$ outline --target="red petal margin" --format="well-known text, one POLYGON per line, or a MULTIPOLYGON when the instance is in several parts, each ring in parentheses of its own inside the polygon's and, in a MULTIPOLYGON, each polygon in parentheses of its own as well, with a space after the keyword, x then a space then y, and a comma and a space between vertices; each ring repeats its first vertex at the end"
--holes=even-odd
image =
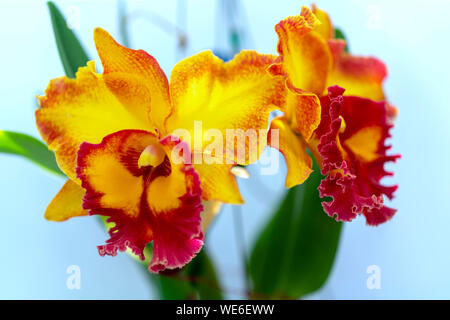
MULTIPOLYGON (((116 224, 109 231, 110 239, 107 240, 105 245, 97 246, 100 256, 108 255, 115 256, 118 250, 123 252, 128 248, 142 260, 145 260, 144 251, 146 245, 153 240, 153 256, 149 266, 149 271, 156 273, 165 269, 173 269, 181 267, 187 263, 199 252, 203 245, 203 234, 201 230, 201 218, 200 214, 203 210, 201 199, 202 193, 199 176, 191 165, 183 165, 176 167, 185 177, 187 192, 179 198, 182 204, 177 208, 162 212, 154 212, 147 200, 147 192, 149 184, 159 176, 166 176, 173 174, 174 166, 170 169, 170 162, 168 158, 150 174, 148 168, 138 168, 137 162, 143 146, 126 146, 127 139, 134 135, 141 135, 141 139, 152 134, 141 130, 124 130, 112 134, 105 137, 100 144, 82 143, 78 152, 77 176, 82 180, 82 186, 86 191, 82 207, 89 210, 90 215, 102 215, 108 217, 106 222, 116 224), (134 204, 139 208, 139 214, 134 217, 129 215, 124 210, 106 206, 100 201, 105 194, 94 188, 85 172, 88 157, 95 151, 111 150, 114 146, 113 140, 118 138, 122 142, 115 151, 119 152, 120 164, 126 168, 130 174, 141 179, 143 189, 139 203, 134 204)), ((169 136, 159 141, 164 148, 171 148, 177 139, 169 136)))
MULTIPOLYGON (((186 165, 181 169, 186 177, 187 192, 183 196, 179 197, 183 205, 169 213, 161 214, 155 221, 153 243, 153 256, 148 269, 153 272, 159 272, 166 268, 173 269, 184 265, 189 262, 202 247, 204 238, 201 227, 201 214, 203 207, 201 200, 202 196, 201 184, 199 176, 192 165, 186 165)), ((179 141, 175 138, 168 136, 160 141, 163 146, 175 145, 174 141, 179 141)), ((190 159, 192 164, 192 155, 188 155, 190 159)), ((186 142, 175 142, 184 144, 186 142)), ((185 150, 189 150, 186 146, 185 150)))
POLYGON ((336 221, 351 221, 359 214, 364 214, 367 224, 375 226, 387 221, 395 214, 396 210, 384 205, 384 195, 391 199, 398 186, 384 186, 379 182, 383 177, 394 175, 390 172, 385 171, 384 164, 388 162, 395 162, 399 155, 388 156, 385 152, 391 148, 385 145, 385 140, 390 137, 389 131, 392 126, 387 104, 357 97, 343 96, 345 89, 336 86, 328 88, 329 95, 321 98, 322 112, 322 121, 315 134, 320 138, 318 150, 322 158, 322 174, 327 176, 321 183, 318 189, 321 197, 331 197, 331 201, 321 203, 325 211, 330 217, 336 216, 336 221), (377 153, 379 157, 369 162, 364 162, 357 159, 350 149, 345 147, 345 140, 349 131, 357 131, 359 127, 369 126, 375 124, 383 128, 382 137, 379 142, 377 153), (345 120, 346 126, 344 133, 340 134, 342 116, 345 120))

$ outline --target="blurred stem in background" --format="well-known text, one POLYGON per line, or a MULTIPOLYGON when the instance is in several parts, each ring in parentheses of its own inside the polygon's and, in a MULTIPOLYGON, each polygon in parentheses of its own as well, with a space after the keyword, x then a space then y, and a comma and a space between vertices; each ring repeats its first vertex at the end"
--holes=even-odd
POLYGON ((234 205, 233 208, 234 232, 235 232, 236 243, 239 255, 242 259, 244 279, 246 292, 251 292, 251 287, 249 275, 248 256, 247 254, 246 243, 242 214, 243 214, 241 205, 234 205))
POLYGON ((224 11, 225 20, 227 23, 227 29, 228 39, 231 47, 232 57, 236 54, 241 50, 242 46, 242 30, 239 25, 238 0, 221 0, 224 11))
POLYGON ((123 45, 129 48, 132 48, 130 37, 130 28, 131 22, 141 19, 147 21, 162 31, 171 36, 175 37, 177 42, 175 50, 176 55, 178 61, 185 57, 188 44, 188 37, 186 32, 187 28, 187 7, 186 0, 177 0, 177 23, 174 24, 162 16, 155 12, 141 9, 132 11, 127 11, 127 5, 125 0, 117 0, 118 6, 119 28, 119 34, 123 45))
POLYGON ((127 11, 127 4, 125 0, 117 0, 118 8, 118 12, 119 30, 119 34, 122 44, 126 47, 131 48, 131 44, 129 38, 129 31, 127 17, 126 13, 127 11))
MULTIPOLYGON (((223 11, 223 13, 226 23, 226 31, 231 53, 229 56, 232 57, 242 50, 243 40, 243 29, 239 25, 239 4, 239 0, 220 0, 220 5, 223 11)), ((233 212, 234 230, 238 252, 242 261, 245 290, 248 294, 251 290, 250 280, 248 272, 248 258, 246 246, 246 242, 242 214, 242 206, 238 205, 232 205, 233 212)), ((237 166, 236 168, 243 170, 248 173, 244 167, 237 166)), ((234 174, 238 177, 241 174, 234 174)), ((245 177, 249 179, 249 176, 245 177)))
POLYGON ((188 9, 187 4, 187 0, 177 0, 177 10, 176 14, 177 28, 182 31, 182 37, 178 36, 178 44, 177 53, 178 61, 186 57, 187 52, 188 38, 187 33, 188 35, 187 28, 188 24, 187 19, 187 11, 188 9))

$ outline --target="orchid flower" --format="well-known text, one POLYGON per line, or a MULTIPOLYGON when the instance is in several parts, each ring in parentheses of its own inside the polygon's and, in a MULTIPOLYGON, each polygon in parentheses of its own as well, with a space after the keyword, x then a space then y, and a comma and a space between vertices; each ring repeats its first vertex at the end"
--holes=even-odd
MULTIPOLYGON (((115 225, 109 229, 110 239, 98 248, 101 255, 113 255, 128 248, 144 261, 144 246, 153 241, 153 255, 148 269, 153 272, 181 267, 190 261, 203 246, 202 215, 202 202, 242 204, 243 200, 231 169, 238 164, 248 164, 256 160, 257 154, 249 155, 240 160, 223 156, 212 163, 196 162, 194 158, 212 154, 206 137, 200 131, 200 141, 190 141, 196 136, 195 123, 200 122, 203 130, 214 128, 224 134, 229 129, 267 129, 269 112, 284 99, 285 92, 282 77, 270 77, 266 70, 276 57, 245 50, 226 64, 207 50, 179 62, 173 69, 169 81, 155 59, 145 51, 128 49, 120 45, 103 29, 97 28, 94 33, 95 44, 103 66, 103 74, 97 74, 93 60, 78 70, 75 80, 64 77, 51 80, 43 96, 39 97, 40 108, 36 111, 37 127, 43 139, 55 153, 58 165, 69 179, 47 208, 45 216, 48 220, 63 221, 75 216, 102 215, 115 225), (179 130, 189 133, 188 137, 176 134, 179 130)), ((218 141, 221 147, 230 148, 236 145, 218 141)), ((246 138, 242 133, 237 135, 237 143, 246 138)), ((266 143, 266 135, 259 140, 263 148, 266 143)))
POLYGON ((274 26, 279 38, 278 47, 279 58, 269 68, 269 72, 276 77, 283 76, 288 90, 285 105, 281 107, 285 114, 272 120, 271 129, 279 129, 280 140, 278 148, 285 158, 288 169, 285 186, 289 188, 304 182, 312 171, 312 160, 308 154, 307 149, 311 151, 321 167, 322 174, 326 176, 319 188, 321 197, 331 197, 330 201, 321 203, 326 213, 340 221, 351 221, 359 214, 364 214, 369 225, 377 225, 390 219, 396 211, 384 205, 384 196, 392 199, 396 186, 387 187, 380 184, 381 178, 393 174, 384 170, 384 163, 395 160, 400 156, 388 156, 386 153, 389 148, 385 144, 397 110, 385 100, 382 83, 387 74, 385 65, 377 58, 355 56, 345 52, 345 41, 334 39, 334 29, 327 14, 315 7, 311 10, 304 6, 300 15, 288 17, 274 26))

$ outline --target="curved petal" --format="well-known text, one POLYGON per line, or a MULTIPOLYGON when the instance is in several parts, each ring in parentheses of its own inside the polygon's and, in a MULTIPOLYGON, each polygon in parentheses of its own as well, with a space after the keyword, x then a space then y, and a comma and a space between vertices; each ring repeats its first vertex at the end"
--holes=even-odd
POLYGON ((364 214, 368 225, 377 225, 390 219, 397 211, 384 205, 384 195, 391 199, 398 186, 384 186, 379 181, 384 177, 393 174, 384 170, 384 164, 397 159, 398 155, 391 156, 385 154, 390 147, 385 145, 385 140, 390 137, 389 130, 392 126, 389 122, 389 117, 386 104, 358 97, 342 96, 344 89, 337 87, 329 87, 329 97, 321 98, 322 109, 329 114, 319 129, 326 133, 321 134, 318 150, 322 158, 322 174, 327 175, 319 187, 321 197, 332 197, 331 201, 322 203, 326 212, 332 217, 336 214, 336 219, 340 221, 351 221, 359 214, 364 214), (345 126, 341 125, 345 120, 345 126))
POLYGON ((278 51, 281 59, 269 69, 272 74, 280 74, 286 76, 288 81, 293 87, 320 95, 323 93, 326 87, 327 76, 331 67, 331 55, 330 50, 325 40, 320 33, 313 31, 320 23, 316 16, 312 12, 309 8, 303 7, 300 15, 287 18, 278 23, 275 27, 279 39, 278 46, 278 51))
POLYGON ((220 130, 231 129, 267 129, 269 112, 274 109, 284 104, 285 92, 282 79, 278 77, 272 77, 265 71, 274 60, 276 56, 259 54, 253 51, 242 51, 232 60, 225 63, 209 51, 205 51, 179 62, 172 71, 170 83, 170 92, 174 110, 167 122, 169 131, 181 128, 191 128, 195 119, 203 122, 203 131, 211 128, 220 130))
POLYGON ((77 175, 82 180, 82 186, 86 191, 83 207, 90 210, 90 214, 97 214, 107 216, 107 221, 116 224, 109 232, 111 237, 105 245, 98 247, 100 255, 116 255, 118 250, 123 251, 128 247, 144 261, 144 247, 153 240, 153 257, 148 268, 153 272, 181 267, 192 259, 201 248, 203 243, 203 235, 201 231, 201 191, 198 175, 190 165, 173 163, 170 158, 172 145, 170 137, 160 140, 152 133, 138 130, 125 130, 106 136, 100 144, 83 143, 78 153, 77 175), (155 166, 139 163, 139 159, 148 146, 154 146, 163 150, 165 155, 164 160, 155 166))
POLYGON ((344 51, 345 46, 345 42, 341 40, 329 40, 328 43, 333 54, 334 66, 328 77, 327 86, 338 85, 346 89, 346 95, 357 96, 377 101, 385 100, 385 98, 382 86, 383 82, 387 75, 387 69, 384 63, 378 59, 373 57, 367 57, 357 56, 349 54, 344 51))
MULTIPOLYGON (((96 47, 104 69, 104 76, 116 73, 124 73, 135 79, 134 88, 139 87, 136 85, 142 86, 141 91, 148 91, 151 99, 149 115, 152 122, 161 133, 165 134, 163 124, 165 119, 170 113, 169 87, 167 78, 154 57, 142 50, 133 50, 120 45, 104 30, 100 28, 96 28, 94 32, 94 39, 96 47)), ((122 97, 121 87, 112 84, 111 91, 122 97)))
POLYGON ((240 193, 236 178, 231 171, 233 165, 223 164, 209 164, 206 163, 202 164, 194 164, 193 166, 200 177, 202 188, 202 198, 206 201, 216 201, 225 202, 231 204, 243 204, 244 200, 240 193))
POLYGON ((70 180, 68 180, 57 194, 50 203, 47 208, 45 212, 45 218, 48 220, 58 222, 68 220, 69 218, 88 215, 88 211, 82 208, 82 199, 86 191, 77 184, 70 180))
POLYGON ((285 114, 287 119, 289 119, 289 124, 294 131, 302 135, 302 136, 308 143, 312 137, 313 133, 319 125, 321 120, 321 107, 319 99, 317 95, 303 91, 293 87, 288 83, 289 92, 287 93, 286 98, 285 114))
POLYGON ((287 189, 297 185, 303 183, 309 176, 312 171, 312 160, 306 151, 306 144, 303 139, 294 133, 289 126, 285 117, 278 117, 272 120, 269 132, 268 141, 271 147, 275 148, 283 154, 287 165, 288 170, 285 184, 287 189), (278 133, 279 138, 278 145, 274 145, 272 137, 273 133, 273 130, 279 130, 278 133))
POLYGON ((234 177, 229 172, 233 164, 248 164, 256 161, 266 144, 266 133, 268 125, 268 119, 270 111, 284 105, 285 93, 284 79, 280 77, 273 77, 265 71, 276 57, 269 55, 261 55, 252 51, 244 51, 236 55, 234 59, 226 63, 213 55, 209 50, 193 56, 178 63, 172 71, 170 82, 170 93, 173 106, 173 111, 166 122, 168 131, 172 134, 176 130, 185 129, 191 137, 185 138, 192 148, 195 154, 202 154, 210 143, 207 134, 214 132, 221 137, 219 144, 224 153, 218 157, 219 165, 201 164, 196 162, 195 167, 201 177, 204 200, 215 200, 235 203, 240 199, 240 195, 236 196, 237 189, 234 177), (243 157, 239 157, 236 152, 242 143, 243 157), (188 141, 199 135, 199 141, 188 141), (200 126, 197 131, 196 124, 200 126), (210 198, 214 193, 214 199, 210 198))
POLYGON ((334 30, 333 25, 329 16, 326 12, 320 9, 315 5, 313 3, 312 7, 312 11, 317 18, 321 23, 317 25, 316 25, 314 30, 320 34, 324 39, 330 39, 334 38, 334 30))
POLYGON ((118 85, 117 93, 129 79, 125 77, 116 77, 116 81, 112 81, 107 85, 105 79, 100 75, 96 73, 93 60, 87 66, 79 69, 75 80, 64 77, 51 80, 43 96, 39 97, 40 108, 36 112, 36 120, 38 129, 43 139, 48 145, 50 149, 55 151, 57 162, 61 169, 69 178, 76 180, 75 170, 76 166, 76 156, 79 146, 82 142, 99 143, 104 136, 123 129, 149 129, 150 125, 147 118, 139 116, 148 112, 145 103, 137 105, 124 103, 126 101, 131 101, 130 96, 132 81, 129 88, 122 91, 121 99, 111 92, 111 86, 118 85))

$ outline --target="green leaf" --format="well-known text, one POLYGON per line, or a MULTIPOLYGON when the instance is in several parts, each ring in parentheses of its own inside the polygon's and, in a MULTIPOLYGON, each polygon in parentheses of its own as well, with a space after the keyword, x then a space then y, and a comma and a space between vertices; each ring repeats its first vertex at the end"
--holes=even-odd
POLYGON ((79 67, 85 66, 88 61, 88 57, 73 31, 68 28, 66 20, 54 3, 50 1, 47 3, 49 10, 53 29, 58 50, 66 75, 70 78, 74 78, 79 67))
POLYGON ((157 287, 159 294, 159 298, 163 300, 192 300, 196 299, 196 292, 189 280, 185 278, 182 271, 177 270, 175 271, 167 271, 163 273, 156 275, 151 275, 152 283, 157 287))
POLYGON ((219 300, 223 299, 223 297, 221 289, 215 269, 212 261, 208 255, 206 249, 202 249, 192 262, 185 267, 185 272, 187 276, 191 279, 192 285, 198 293, 198 298, 202 300, 208 299, 219 300))
MULTIPOLYGON (((138 257, 133 254, 130 255, 134 257, 136 262, 140 264, 145 275, 149 277, 151 284, 155 288, 159 295, 159 299, 168 300, 192 300, 196 299, 205 300, 219 300, 223 299, 222 290, 212 261, 204 247, 191 262, 181 269, 169 270, 162 271, 158 274, 153 274, 148 271, 149 259, 143 262, 138 257)), ((146 246, 144 254, 147 258, 152 256, 152 243, 146 246)))
MULTIPOLYGON (((204 247, 191 262, 182 269, 170 270, 163 271, 159 274, 151 274, 151 279, 153 284, 158 290, 160 299, 171 300, 197 299, 204 300, 221 300, 223 297, 220 284, 212 262, 207 253, 204 247)), ((145 270, 148 274, 148 270, 145 267, 145 270)), ((148 263, 144 265, 148 268, 148 263)), ((151 247, 148 251, 151 252, 151 247)))
POLYGON ((35 138, 25 134, 0 130, 0 152, 5 153, 23 156, 29 160, 55 174, 64 175, 57 165, 54 153, 49 150, 45 144, 35 138))
POLYGON ((334 29, 335 31, 335 39, 341 39, 346 41, 345 52, 349 52, 349 46, 348 41, 345 36, 345 35, 341 29, 335 27, 334 29))
POLYGON ((249 270, 253 285, 253 291, 252 298, 273 298, 296 299, 319 289, 326 281, 332 268, 338 245, 342 223, 337 222, 324 213, 317 188, 322 178, 318 167, 315 163, 314 171, 306 182, 289 190, 281 205, 257 239, 250 257, 249 270))

